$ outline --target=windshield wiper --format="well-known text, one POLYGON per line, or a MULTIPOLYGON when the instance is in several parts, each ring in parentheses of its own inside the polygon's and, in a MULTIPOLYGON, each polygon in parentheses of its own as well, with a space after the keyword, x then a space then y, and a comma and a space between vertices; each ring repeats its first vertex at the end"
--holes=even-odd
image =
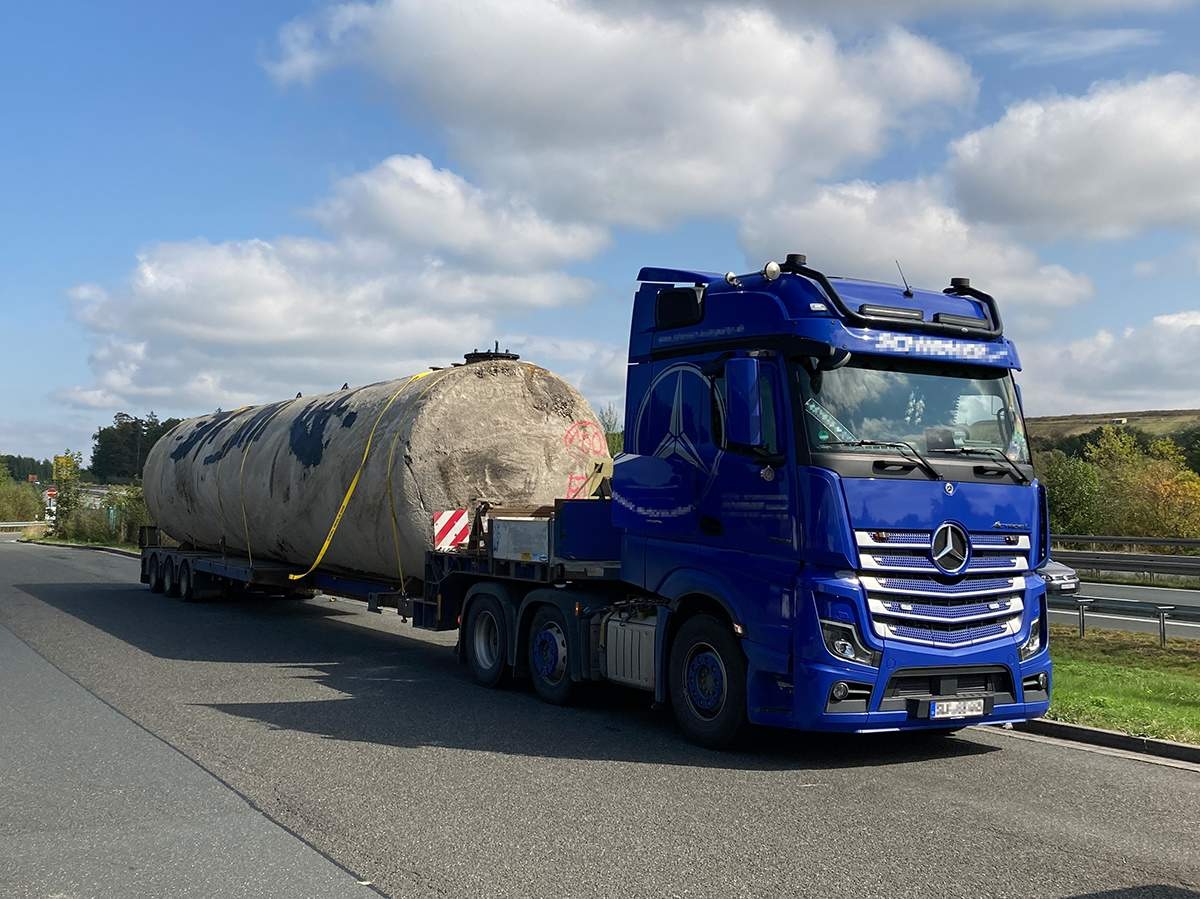
POLYGON ((993 447, 958 447, 932 450, 930 451, 951 455, 975 455, 998 459, 1006 465, 1014 478, 1021 484, 1031 483, 1030 479, 1024 473, 1007 455, 997 448, 993 447))
POLYGON ((912 444, 905 441, 880 441, 864 439, 850 441, 836 440, 826 442, 822 445, 837 445, 859 447, 876 447, 900 449, 925 473, 933 480, 944 480, 943 476, 912 444))

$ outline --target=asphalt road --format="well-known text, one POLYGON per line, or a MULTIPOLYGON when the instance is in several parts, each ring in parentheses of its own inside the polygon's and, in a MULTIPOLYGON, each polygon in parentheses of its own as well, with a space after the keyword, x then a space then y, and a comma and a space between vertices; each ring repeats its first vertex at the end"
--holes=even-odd
MULTIPOLYGON (((759 732, 742 752, 718 754, 692 747, 677 735, 667 713, 652 711, 640 693, 603 690, 569 710, 542 705, 522 688, 488 692, 473 685, 452 657, 452 636, 415 633, 392 614, 371 615, 358 604, 325 600, 187 604, 152 594, 136 583, 137 561, 73 549, 0 544, 0 623, 68 676, 238 792, 280 824, 382 892, 399 896, 982 896, 1200 897, 1200 771, 993 730, 972 729, 950 739, 916 740, 889 735, 837 739, 759 732)), ((0 795, 0 839, 26 814, 0 795)), ((0 703, 0 733, 36 726, 0 703)), ((124 895, 155 893, 132 868, 124 895)), ((89 801, 119 807, 126 797, 105 792, 89 801)))
POLYGON ((335 897, 372 894, 356 878, 268 819, 226 785, 82 688, 0 625, 0 761, 4 775, 0 790, 0 894, 8 897, 126 895, 131 883, 158 895, 203 897, 224 896, 335 897))

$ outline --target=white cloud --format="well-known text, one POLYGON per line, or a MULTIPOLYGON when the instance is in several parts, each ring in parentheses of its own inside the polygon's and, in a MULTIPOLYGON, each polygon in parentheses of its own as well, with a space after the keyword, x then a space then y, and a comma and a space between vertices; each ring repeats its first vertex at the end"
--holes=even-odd
POLYGON ((316 217, 329 229, 349 237, 380 242, 381 247, 402 245, 408 253, 422 248, 456 260, 518 270, 557 264, 590 256, 604 247, 609 237, 603 228, 578 223, 564 224, 543 218, 525 201, 480 190, 449 170, 436 168, 423 156, 393 156, 370 170, 340 180, 335 187, 333 196, 318 207, 316 217))
POLYGON ((864 43, 841 47, 829 30, 806 23, 786 29, 770 12, 745 8, 709 7, 693 17, 661 18, 640 8, 622 19, 577 3, 544 0, 486 0, 467 9, 423 0, 384 0, 375 4, 336 5, 285 27, 268 71, 282 83, 309 81, 328 67, 362 65, 393 83, 405 105, 419 104, 442 126, 454 151, 485 184, 503 184, 532 198, 538 208, 588 220, 656 227, 691 215, 729 214, 787 184, 831 176, 847 164, 879 155, 892 129, 911 128, 972 102, 976 87, 967 63, 925 39, 891 26, 864 43))
POLYGON ((581 302, 591 296, 592 284, 552 266, 596 253, 607 238, 603 230, 545 219, 519 200, 479 189, 419 157, 393 157, 369 171, 340 181, 316 214, 329 230, 329 237, 213 242, 200 240, 156 244, 141 253, 127 283, 114 290, 83 284, 70 291, 73 315, 95 340, 89 360, 95 381, 60 392, 60 398, 77 408, 114 410, 200 411, 335 389, 344 381, 365 383, 452 361, 494 332, 497 317, 581 302))
POLYGON ((1024 395, 1031 414, 1101 411, 1118 411, 1200 407, 1200 382, 1184 373, 1193 371, 1200 355, 1200 309, 1154 316, 1148 323, 1120 331, 1101 330, 1085 338, 1069 342, 1053 341, 1027 342, 1021 350, 1025 370, 1024 395))
POLYGON ((744 219, 741 229, 742 246, 755 265, 770 258, 780 259, 789 251, 806 252, 812 265, 828 273, 896 282, 898 259, 913 286, 941 288, 951 276, 969 276, 975 286, 997 297, 1002 311, 1011 304, 1034 306, 1068 306, 1084 300, 1093 293, 1090 280, 1059 265, 1043 263, 1033 251, 998 230, 970 222, 945 200, 936 181, 894 182, 879 184, 857 181, 824 187, 796 200, 761 209, 744 219))
POLYGON ((1132 83, 1098 83, 1084 96, 1053 97, 1014 104, 997 123, 969 134, 954 143, 948 171, 964 213, 973 218, 1021 226, 1049 236, 1119 238, 1156 226, 1200 226, 1200 77, 1172 74, 1132 83))
POLYGON ((1136 48, 1155 46, 1162 41, 1162 32, 1141 28, 1069 28, 1060 27, 993 35, 980 43, 980 51, 1014 56, 1018 65, 1048 65, 1101 56, 1136 48))

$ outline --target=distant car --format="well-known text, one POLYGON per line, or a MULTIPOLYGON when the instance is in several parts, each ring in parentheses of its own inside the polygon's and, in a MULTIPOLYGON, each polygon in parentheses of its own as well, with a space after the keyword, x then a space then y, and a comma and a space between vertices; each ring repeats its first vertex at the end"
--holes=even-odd
POLYGON ((1038 572, 1046 582, 1047 592, 1052 595, 1074 594, 1078 591, 1080 582, 1075 570, 1061 563, 1051 560, 1046 563, 1038 572))

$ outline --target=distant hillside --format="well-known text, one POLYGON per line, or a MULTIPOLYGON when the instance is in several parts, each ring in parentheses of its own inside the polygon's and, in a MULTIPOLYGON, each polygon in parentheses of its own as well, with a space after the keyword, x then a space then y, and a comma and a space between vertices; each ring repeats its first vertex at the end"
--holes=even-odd
POLYGON ((1038 417, 1026 419, 1032 437, 1061 438, 1082 434, 1107 424, 1123 424, 1140 429, 1152 435, 1169 434, 1200 423, 1200 409, 1186 410, 1154 410, 1131 412, 1117 412, 1038 417))

